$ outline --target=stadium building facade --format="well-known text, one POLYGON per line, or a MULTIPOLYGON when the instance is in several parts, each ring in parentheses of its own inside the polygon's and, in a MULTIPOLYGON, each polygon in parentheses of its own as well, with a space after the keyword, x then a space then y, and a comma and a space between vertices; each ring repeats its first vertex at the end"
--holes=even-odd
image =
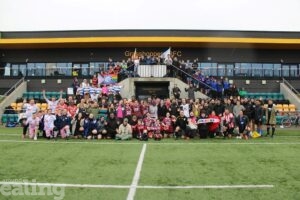
MULTIPOLYGON (((74 69, 80 69, 79 78, 88 78, 96 72, 104 70, 108 67, 108 58, 112 58, 115 63, 131 57, 136 47, 138 55, 151 56, 158 56, 168 48, 172 47, 172 55, 181 60, 197 63, 198 68, 207 76, 226 77, 237 82, 240 87, 246 87, 245 79, 253 80, 253 87, 249 89, 261 90, 261 80, 268 80, 268 86, 262 90, 278 91, 280 85, 274 84, 283 78, 291 80, 294 85, 299 85, 300 65, 300 32, 268 32, 246 31, 209 31, 175 30, 102 30, 100 31, 53 31, 31 32, 2 32, 0 40, 0 74, 2 87, 9 87, 12 81, 24 76, 33 83, 28 86, 31 91, 40 89, 36 80, 44 79, 48 80, 49 87, 56 88, 56 79, 61 78, 71 81, 74 69)), ((71 85, 65 80, 63 84, 71 85)))

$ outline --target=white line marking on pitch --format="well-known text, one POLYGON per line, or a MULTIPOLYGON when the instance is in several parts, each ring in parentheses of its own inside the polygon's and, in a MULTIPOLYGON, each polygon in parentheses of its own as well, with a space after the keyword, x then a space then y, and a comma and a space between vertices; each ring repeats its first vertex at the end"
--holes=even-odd
POLYGON ((272 188, 275 186, 273 185, 202 185, 196 186, 198 185, 190 186, 146 186, 148 185, 143 186, 139 186, 135 185, 136 186, 130 185, 103 185, 83 184, 74 184, 54 183, 40 183, 34 182, 36 183, 28 182, 0 182, 0 185, 13 185, 17 186, 17 185, 38 186, 49 186, 47 187, 54 186, 59 187, 80 188, 101 188, 122 189, 135 189, 136 191, 136 188, 143 189, 241 189, 262 188, 272 188))
MULTIPOLYGON (((123 142, 119 141, 113 142, 99 142, 85 141, 79 142, 73 141, 67 140, 69 141, 60 140, 56 141, 52 140, 53 141, 41 140, 34 141, 32 140, 0 140, 0 143, 22 143, 51 144, 83 144, 104 145, 139 145, 144 144, 146 143, 132 142, 123 142)), ((159 142, 155 143, 150 142, 146 144, 153 145, 300 145, 300 142, 281 142, 283 143, 277 142, 190 142, 192 143, 186 142, 181 142, 183 143, 175 142, 171 143, 163 142, 159 142)))
POLYGON ((272 188, 275 186, 273 185, 201 185, 197 186, 138 186, 138 188, 143 189, 226 189, 243 188, 272 188))
POLYGON ((138 184, 140 178, 141 168, 142 170, 142 165, 143 163, 146 150, 147 144, 144 144, 141 152, 140 155, 137 166, 135 172, 130 188, 127 198, 127 200, 133 200, 135 195, 138 184))
POLYGON ((101 185, 83 184, 73 184, 55 183, 40 183, 22 182, 0 182, 0 185, 20 185, 37 186, 50 186, 63 187, 80 188, 111 188, 122 189, 124 188, 127 189, 131 187, 127 185, 101 185))

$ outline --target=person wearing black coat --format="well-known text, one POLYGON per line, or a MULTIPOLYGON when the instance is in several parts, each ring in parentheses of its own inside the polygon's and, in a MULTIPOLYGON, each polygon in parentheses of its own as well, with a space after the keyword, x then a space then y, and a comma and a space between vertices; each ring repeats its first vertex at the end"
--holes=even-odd
POLYGON ((115 115, 114 113, 110 113, 109 117, 106 122, 105 124, 105 128, 107 131, 107 138, 110 139, 115 139, 115 135, 117 134, 117 130, 119 126, 119 124, 116 118, 115 119, 115 115))

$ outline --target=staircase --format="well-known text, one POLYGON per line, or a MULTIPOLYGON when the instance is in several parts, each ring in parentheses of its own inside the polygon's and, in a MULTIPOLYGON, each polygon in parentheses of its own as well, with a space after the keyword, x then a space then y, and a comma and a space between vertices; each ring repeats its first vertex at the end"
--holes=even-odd
MULTIPOLYGON (((144 78, 138 77, 140 78, 129 78, 125 79, 118 83, 118 85, 122 86, 120 93, 123 98, 127 98, 129 99, 133 97, 131 96, 136 96, 136 88, 135 83, 138 82, 169 82, 169 92, 168 96, 172 98, 173 94, 172 95, 172 90, 175 84, 180 88, 181 92, 181 98, 188 98, 188 95, 186 91, 185 93, 185 88, 188 88, 188 84, 184 82, 177 78, 163 77, 165 78, 158 78, 154 77, 144 78)), ((204 99, 208 98, 207 96, 200 92, 195 92, 195 98, 200 98, 204 99)))

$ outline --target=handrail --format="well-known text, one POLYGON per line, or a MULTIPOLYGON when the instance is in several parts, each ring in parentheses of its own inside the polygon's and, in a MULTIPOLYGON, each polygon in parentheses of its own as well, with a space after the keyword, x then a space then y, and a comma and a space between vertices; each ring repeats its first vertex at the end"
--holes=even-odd
POLYGON ((282 78, 284 84, 286 84, 295 94, 299 96, 300 94, 300 92, 295 89, 286 79, 282 78))
POLYGON ((200 83, 205 86, 209 88, 209 89, 216 90, 213 88, 209 85, 200 80, 199 80, 191 75, 187 73, 183 70, 177 67, 172 64, 171 66, 176 69, 182 72, 194 80, 195 80, 199 83, 200 83))
POLYGON ((14 90, 23 82, 24 82, 25 78, 26 77, 23 77, 18 81, 6 92, 5 93, 3 96, 7 96, 14 90))

